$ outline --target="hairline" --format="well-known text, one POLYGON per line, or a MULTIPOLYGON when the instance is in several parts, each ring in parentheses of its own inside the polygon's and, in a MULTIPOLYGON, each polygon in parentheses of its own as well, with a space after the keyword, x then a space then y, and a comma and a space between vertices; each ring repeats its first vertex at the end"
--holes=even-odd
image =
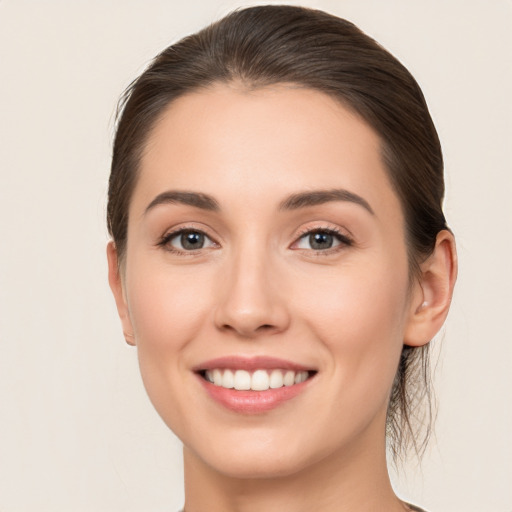
MULTIPOLYGON (((142 166, 142 162, 151 146, 151 140, 161 121, 179 99, 204 92, 212 91, 218 86, 227 87, 242 93, 249 93, 266 89, 273 87, 308 90, 324 94, 346 109, 360 120, 374 132, 379 142, 378 148, 381 161, 386 172, 388 182, 396 196, 402 213, 404 236, 404 242, 407 248, 409 272, 409 287, 411 291, 415 281, 419 276, 420 270, 419 265, 422 257, 427 257, 431 254, 416 253, 410 238, 405 205, 394 182, 391 168, 393 151, 381 133, 346 96, 333 91, 329 91, 304 82, 290 81, 248 79, 240 76, 232 76, 225 79, 219 78, 209 82, 199 84, 177 93, 174 97, 165 99, 162 94, 163 105, 151 120, 146 134, 140 138, 139 146, 131 161, 133 168, 130 194, 126 206, 126 232, 122 252, 118 254, 119 268, 126 268, 122 263, 126 258, 128 238, 128 227, 130 220, 130 207, 132 198, 137 185, 142 166)), ((116 116, 116 123, 121 119, 124 109, 119 109, 116 116)))

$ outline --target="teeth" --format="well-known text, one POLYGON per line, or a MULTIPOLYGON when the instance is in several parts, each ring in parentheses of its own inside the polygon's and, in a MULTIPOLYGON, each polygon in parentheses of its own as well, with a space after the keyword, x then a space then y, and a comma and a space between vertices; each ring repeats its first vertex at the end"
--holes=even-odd
POLYGON ((234 388, 234 375, 232 371, 230 370, 225 370, 223 374, 222 381, 222 387, 229 389, 234 388))
POLYGON ((285 386, 291 386, 306 381, 309 375, 307 371, 300 371, 296 372, 289 370, 283 370, 277 369, 270 371, 259 369, 251 373, 244 370, 214 369, 205 371, 205 377, 209 382, 227 389, 245 390, 264 391, 269 389, 276 389, 285 386))
POLYGON ((298 372, 295 374, 294 383, 297 384, 304 382, 307 378, 308 377, 308 373, 303 371, 304 372, 298 372))
POLYGON ((284 380, 284 386, 290 386, 294 384, 295 382, 295 372, 291 371, 287 371, 284 376, 283 382, 284 380))
POLYGON ((216 369, 213 372, 213 381, 215 385, 220 386, 222 385, 222 374, 220 370, 216 369))
POLYGON ((266 371, 262 370, 258 370, 253 373, 251 380, 251 384, 250 388, 256 391, 260 391, 269 389, 270 381, 269 375, 266 371))
POLYGON ((283 373, 279 370, 273 370, 270 376, 270 380, 269 385, 271 389, 279 388, 283 386, 283 373))
POLYGON ((237 390, 251 390, 251 377, 250 373, 244 370, 237 370, 234 375, 234 388, 237 390))

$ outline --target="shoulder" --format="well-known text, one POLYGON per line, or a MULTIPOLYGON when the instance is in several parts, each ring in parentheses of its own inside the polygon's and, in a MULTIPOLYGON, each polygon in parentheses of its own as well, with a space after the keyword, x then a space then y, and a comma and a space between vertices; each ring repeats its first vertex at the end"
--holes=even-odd
POLYGON ((411 511, 416 512, 428 512, 423 509, 414 505, 407 503, 407 505, 410 509, 411 511))

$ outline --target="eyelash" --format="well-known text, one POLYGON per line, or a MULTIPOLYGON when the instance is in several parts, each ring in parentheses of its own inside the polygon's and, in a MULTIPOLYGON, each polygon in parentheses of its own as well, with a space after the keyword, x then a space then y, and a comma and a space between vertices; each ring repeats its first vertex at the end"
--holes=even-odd
POLYGON ((201 248, 194 250, 181 250, 174 247, 170 245, 171 240, 185 233, 195 233, 203 235, 207 238, 212 241, 214 245, 218 245, 204 230, 191 226, 185 226, 165 234, 161 238, 157 244, 157 246, 164 248, 167 251, 171 253, 183 256, 192 256, 197 254, 205 248, 201 248))
POLYGON ((332 235, 339 243, 339 245, 326 249, 321 250, 307 249, 295 249, 298 250, 303 250, 316 256, 328 256, 353 245, 354 243, 353 239, 348 236, 337 229, 332 227, 317 227, 313 228, 306 228, 300 233, 293 245, 294 245, 306 237, 317 233, 332 235))
MULTIPOLYGON (((294 245, 298 243, 307 236, 319 233, 330 235, 337 239, 340 245, 326 249, 321 249, 317 250, 311 249, 294 249, 306 251, 317 256, 326 256, 337 252, 353 245, 353 240, 348 236, 335 228, 329 227, 316 227, 314 228, 304 229, 298 236, 292 245, 294 245)), ((181 227, 162 236, 157 245, 171 253, 183 256, 192 256, 197 254, 205 248, 200 248, 196 250, 180 250, 170 245, 171 240, 185 233, 195 233, 203 235, 210 240, 213 244, 218 246, 218 244, 203 230, 191 226, 189 227, 181 227)))

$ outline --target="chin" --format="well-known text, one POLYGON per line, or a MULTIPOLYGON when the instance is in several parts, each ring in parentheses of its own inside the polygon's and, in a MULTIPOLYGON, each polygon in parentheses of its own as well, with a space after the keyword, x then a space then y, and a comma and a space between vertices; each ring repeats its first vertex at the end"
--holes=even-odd
POLYGON ((230 478, 241 479, 272 479, 286 477, 299 472, 305 468, 307 464, 297 456, 293 457, 289 457, 284 454, 269 453, 265 450, 259 450, 250 454, 245 450, 242 454, 238 453, 208 454, 203 460, 208 466, 216 472, 230 478))
POLYGON ((229 478, 242 479, 268 479, 283 478, 294 475, 313 467, 317 463, 332 454, 334 447, 330 444, 319 443, 323 436, 317 436, 315 440, 307 436, 290 435, 288 430, 284 432, 261 431, 248 429, 244 431, 232 432, 225 436, 218 436, 212 435, 200 441, 190 439, 191 443, 186 442, 185 454, 191 456, 217 473, 229 478))

